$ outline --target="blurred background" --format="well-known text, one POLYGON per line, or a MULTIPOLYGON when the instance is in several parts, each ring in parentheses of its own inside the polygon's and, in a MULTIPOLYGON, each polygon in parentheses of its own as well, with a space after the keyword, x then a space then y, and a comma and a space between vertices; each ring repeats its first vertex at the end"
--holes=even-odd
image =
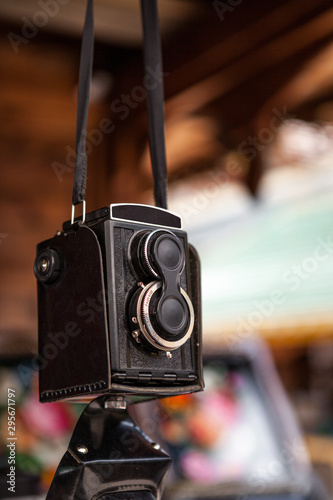
MULTIPOLYGON (((314 465, 332 493, 333 452, 333 8, 330 0, 213 1, 201 0, 159 0, 163 50, 167 151, 169 182, 169 208, 182 216, 185 230, 201 255, 202 273, 204 345, 206 350, 222 346, 231 354, 256 334, 266 341, 300 424, 314 465)), ((48 485, 81 408, 62 405, 38 405, 35 374, 28 362, 37 353, 37 308, 36 285, 32 270, 36 243, 53 236, 70 217, 73 174, 79 56, 85 5, 84 0, 0 0, 0 165, 1 173, 0 194, 1 217, 0 228, 0 332, 2 435, 7 433, 7 386, 15 386, 23 408, 17 424, 22 468, 42 474, 48 485)), ((87 138, 88 166, 87 211, 116 202, 153 203, 151 175, 147 141, 147 119, 142 54, 142 39, 139 3, 135 0, 95 0, 96 47, 87 138)), ((152 69, 152 80, 162 78, 161 71, 152 69)))

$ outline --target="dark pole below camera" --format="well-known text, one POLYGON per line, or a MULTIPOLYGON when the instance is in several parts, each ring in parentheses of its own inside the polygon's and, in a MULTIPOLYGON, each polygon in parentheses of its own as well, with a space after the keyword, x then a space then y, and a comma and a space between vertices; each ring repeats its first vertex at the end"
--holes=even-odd
POLYGON ((166 476, 171 464, 171 458, 161 449, 159 445, 150 440, 136 424, 128 414, 125 401, 121 398, 111 398, 107 396, 101 396, 90 403, 83 412, 75 428, 67 450, 59 464, 47 496, 45 500, 90 500, 95 497, 101 500, 160 500, 166 476))

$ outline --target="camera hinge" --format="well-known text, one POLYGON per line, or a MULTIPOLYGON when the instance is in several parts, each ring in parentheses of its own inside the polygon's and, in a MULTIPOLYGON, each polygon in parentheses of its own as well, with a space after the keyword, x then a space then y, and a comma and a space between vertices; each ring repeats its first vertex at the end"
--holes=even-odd
POLYGON ((138 374, 138 380, 139 382, 144 381, 150 382, 152 378, 152 373, 148 372, 150 373, 142 373, 142 372, 138 374))

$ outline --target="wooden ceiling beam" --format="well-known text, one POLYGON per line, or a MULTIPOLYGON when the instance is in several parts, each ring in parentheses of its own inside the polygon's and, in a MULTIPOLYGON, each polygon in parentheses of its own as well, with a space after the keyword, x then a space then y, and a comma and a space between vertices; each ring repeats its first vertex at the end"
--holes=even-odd
MULTIPOLYGON (((2 72, 0 84, 1 95, 0 110, 0 138, 7 140, 22 140, 34 142, 38 141, 47 144, 67 144, 70 139, 74 143, 77 110, 76 89, 78 75, 74 72, 73 54, 69 51, 63 55, 61 51, 53 46, 41 47, 39 52, 34 46, 27 46, 25 51, 18 55, 14 54, 9 44, 2 41, 0 45, 2 66, 2 72)), ((106 113, 103 104, 91 103, 89 114, 89 127, 93 127, 106 113)))
POLYGON ((247 80, 273 67, 283 63, 284 60, 294 57, 303 50, 308 50, 315 44, 333 36, 333 9, 330 9, 303 25, 277 38, 253 51, 253 52, 233 62, 227 67, 195 84, 167 101, 166 106, 166 111, 170 113, 177 111, 181 111, 187 113, 192 113, 197 112, 205 106, 213 102, 247 80))
MULTIPOLYGON (((183 90, 178 85, 192 85, 196 82, 220 70, 237 59, 244 56, 250 52, 268 42, 278 35, 288 30, 290 31, 296 28, 300 23, 304 23, 309 16, 316 16, 326 10, 332 5, 326 0, 308 0, 305 4, 303 0, 294 0, 280 5, 262 16, 257 6, 258 19, 248 25, 243 29, 235 31, 225 38, 222 36, 222 40, 212 46, 200 54, 193 57, 182 62, 180 67, 172 70, 172 76, 170 84, 167 89, 169 94, 174 94, 183 90)), ((198 34, 202 37, 206 36, 204 32, 200 32, 198 27, 198 34)), ((172 60, 172 55, 166 51, 167 57, 172 60)), ((251 9, 255 7, 251 4, 251 9)), ((205 29, 210 28, 206 26, 205 29)))
POLYGON ((312 58, 311 58, 297 74, 281 88, 276 91, 258 112, 257 123, 257 127, 265 126, 267 119, 267 115, 272 106, 279 106, 283 105, 290 109, 292 107, 294 110, 301 107, 310 101, 315 100, 329 93, 333 94, 333 41, 331 41, 312 58))

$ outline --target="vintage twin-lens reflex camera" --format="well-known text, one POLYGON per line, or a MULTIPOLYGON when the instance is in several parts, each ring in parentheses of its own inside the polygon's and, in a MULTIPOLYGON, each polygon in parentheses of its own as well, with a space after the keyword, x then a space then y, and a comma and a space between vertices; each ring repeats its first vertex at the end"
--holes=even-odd
POLYGON ((151 206, 130 204, 116 204, 87 214, 85 221, 64 222, 63 227, 54 237, 38 244, 34 270, 38 283, 40 401, 45 402, 68 399, 88 401, 99 395, 112 393, 142 399, 181 394, 202 389, 200 274, 199 261, 196 251, 187 243, 187 235, 181 228, 181 219, 169 211, 151 206))

